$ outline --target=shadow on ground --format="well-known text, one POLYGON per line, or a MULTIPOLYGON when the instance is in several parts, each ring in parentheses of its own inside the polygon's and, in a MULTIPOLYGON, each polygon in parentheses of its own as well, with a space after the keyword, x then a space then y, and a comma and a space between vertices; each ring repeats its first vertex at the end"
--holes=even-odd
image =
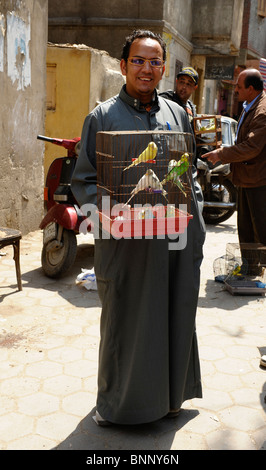
POLYGON ((181 410, 180 415, 175 418, 164 418, 153 423, 140 425, 128 426, 114 425, 102 427, 96 425, 92 418, 95 412, 94 408, 79 424, 75 430, 62 442, 56 447, 53 450, 110 450, 167 450, 171 449, 175 434, 190 421, 194 419, 199 414, 198 410, 181 410))
POLYGON ((90 291, 76 284, 76 279, 83 269, 92 269, 94 261, 94 245, 86 244, 80 244, 77 248, 77 256, 74 264, 64 276, 55 279, 47 277, 44 273, 41 267, 26 272, 22 274, 23 289, 27 289, 27 287, 48 291, 57 292, 61 297, 65 299, 73 305, 77 307, 88 307, 88 299, 90 300, 89 305, 90 307, 97 306, 101 307, 97 291, 90 291))

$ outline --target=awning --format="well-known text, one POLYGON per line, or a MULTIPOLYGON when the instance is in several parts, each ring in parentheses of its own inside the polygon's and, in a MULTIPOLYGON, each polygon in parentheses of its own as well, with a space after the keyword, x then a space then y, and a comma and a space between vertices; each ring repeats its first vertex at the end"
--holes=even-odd
POLYGON ((266 59, 262 58, 261 57, 259 64, 259 70, 262 76, 264 84, 264 90, 266 90, 266 59))

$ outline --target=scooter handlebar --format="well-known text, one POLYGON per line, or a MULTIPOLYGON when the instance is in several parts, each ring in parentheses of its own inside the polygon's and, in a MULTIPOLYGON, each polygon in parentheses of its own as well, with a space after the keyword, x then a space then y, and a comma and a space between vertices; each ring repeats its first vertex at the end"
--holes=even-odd
POLYGON ((80 140, 80 138, 70 139, 64 139, 52 138, 40 135, 37 135, 37 139, 46 141, 63 147, 68 150, 74 151, 76 145, 80 140))
POLYGON ((53 142, 54 138, 53 140, 52 138, 40 135, 37 135, 37 139, 46 141, 54 143, 53 142))

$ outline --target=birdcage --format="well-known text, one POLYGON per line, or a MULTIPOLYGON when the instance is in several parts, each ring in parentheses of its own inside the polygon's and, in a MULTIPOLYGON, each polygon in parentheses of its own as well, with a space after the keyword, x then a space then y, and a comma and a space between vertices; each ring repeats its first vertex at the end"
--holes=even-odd
POLYGON ((197 146, 207 146, 205 145, 212 146, 218 148, 221 146, 222 142, 221 115, 201 115, 194 118, 193 120, 195 137, 197 146))
POLYGON ((246 260, 240 257, 234 256, 230 256, 230 254, 226 254, 214 260, 213 265, 214 278, 216 282, 224 282, 237 277, 243 279, 247 272, 247 264, 246 260))
POLYGON ((266 251, 266 247, 259 244, 248 244, 228 243, 226 247, 226 255, 216 259, 213 264, 214 277, 217 282, 223 282, 226 288, 231 294, 250 295, 265 295, 266 291, 265 276, 264 272, 266 267, 265 263, 266 251))
POLYGON ((237 256, 242 256, 246 260, 247 264, 247 275, 252 276, 261 276, 262 272, 266 267, 266 248, 263 244, 257 243, 231 243, 227 245, 226 252, 230 257, 237 256))
POLYGON ((136 235, 143 235, 144 219, 146 230, 155 235, 184 231, 190 219, 191 199, 191 190, 193 143, 192 135, 188 133, 157 131, 118 131, 116 132, 98 132, 96 138, 97 176, 97 203, 101 216, 113 221, 118 219, 124 222, 123 229, 127 227, 132 234, 132 225, 136 235), (111 214, 106 214, 103 208, 103 200, 106 196, 110 200, 111 214))

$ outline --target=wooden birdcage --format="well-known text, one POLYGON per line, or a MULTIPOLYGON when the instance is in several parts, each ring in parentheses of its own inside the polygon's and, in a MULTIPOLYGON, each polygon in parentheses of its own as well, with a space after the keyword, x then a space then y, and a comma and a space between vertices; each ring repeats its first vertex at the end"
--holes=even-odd
POLYGON ((217 148, 221 147, 222 141, 221 115, 200 115, 193 119, 195 137, 196 139, 196 145, 199 147, 208 145, 217 148))
POLYGON ((103 197, 109 195, 111 207, 119 205, 120 209, 126 206, 131 206, 132 210, 142 210, 143 206, 153 208, 160 206, 169 211, 169 206, 177 208, 181 205, 186 208, 186 213, 190 214, 191 201, 192 156, 193 150, 193 139, 191 134, 165 131, 124 131, 98 132, 96 138, 97 178, 97 204, 101 212, 103 197))
POLYGON ((246 260, 247 264, 247 275, 254 276, 261 276, 262 272, 266 267, 266 246, 262 244, 258 243, 228 243, 227 246, 226 251, 228 255, 241 256, 246 260))

